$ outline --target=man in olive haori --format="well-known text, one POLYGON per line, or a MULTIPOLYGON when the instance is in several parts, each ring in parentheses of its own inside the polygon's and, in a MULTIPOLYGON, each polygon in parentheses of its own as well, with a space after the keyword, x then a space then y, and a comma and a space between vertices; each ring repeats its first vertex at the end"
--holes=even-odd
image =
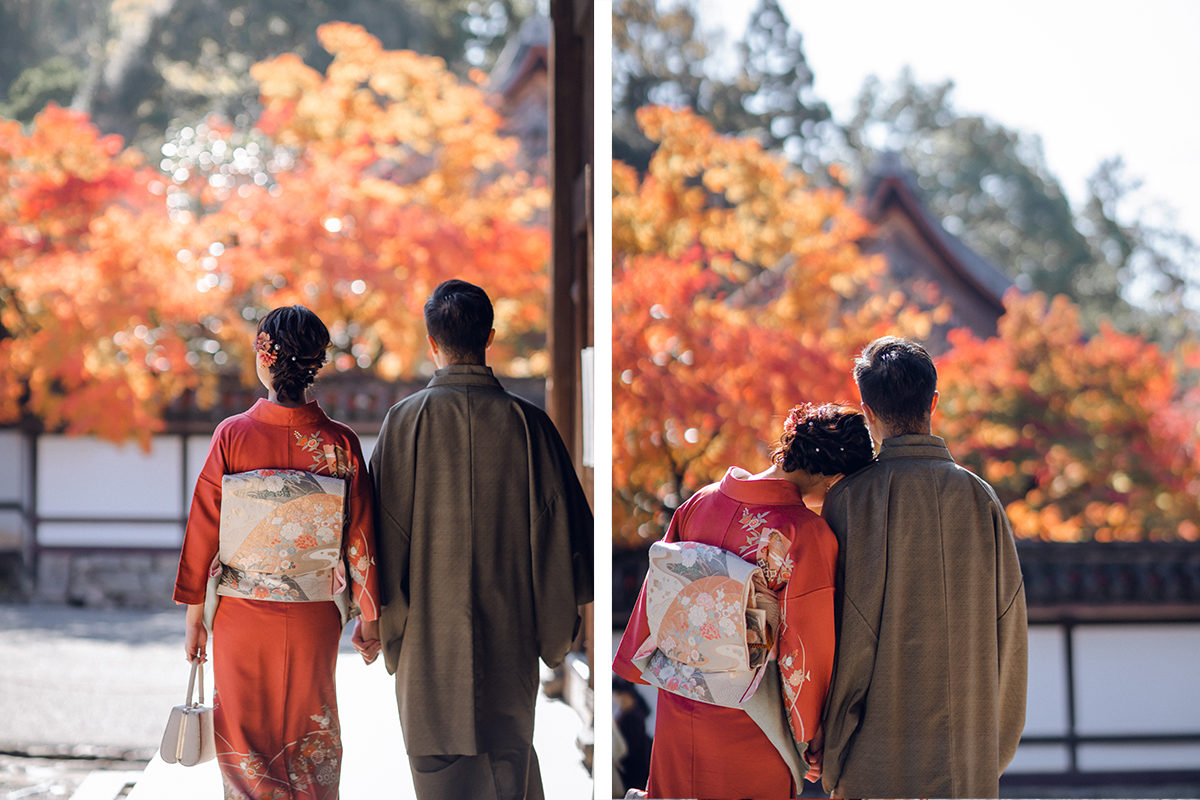
POLYGON ((855 374, 870 429, 881 447, 877 460, 832 487, 822 512, 838 539, 837 655, 825 712, 824 789, 835 797, 998 797, 999 777, 1014 756, 1024 726, 1027 672, 1027 623, 1023 582, 1010 524, 990 484, 955 463, 941 438, 931 435, 930 418, 937 403, 936 370, 924 348, 902 339, 888 336, 871 343, 856 361, 855 374))
POLYGON ((578 607, 591 601, 593 517, 570 457, 550 418, 534 405, 505 391, 484 362, 494 334, 492 306, 484 290, 463 281, 447 281, 437 288, 424 308, 430 343, 437 369, 428 386, 390 409, 370 461, 377 502, 378 565, 383 606, 379 627, 387 669, 395 674, 398 708, 418 799, 469 798, 505 800, 544 797, 532 740, 539 657, 553 668, 565 658, 579 627, 578 607))

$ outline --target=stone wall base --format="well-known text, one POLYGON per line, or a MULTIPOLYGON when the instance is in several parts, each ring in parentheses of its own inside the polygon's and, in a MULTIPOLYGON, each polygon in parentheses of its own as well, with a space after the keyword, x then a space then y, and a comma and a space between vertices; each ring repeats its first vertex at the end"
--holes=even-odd
POLYGON ((175 551, 126 553, 110 551, 97 552, 68 550, 60 551, 44 550, 37 555, 36 580, 32 599, 39 602, 99 608, 174 608, 172 597, 179 556, 175 551))

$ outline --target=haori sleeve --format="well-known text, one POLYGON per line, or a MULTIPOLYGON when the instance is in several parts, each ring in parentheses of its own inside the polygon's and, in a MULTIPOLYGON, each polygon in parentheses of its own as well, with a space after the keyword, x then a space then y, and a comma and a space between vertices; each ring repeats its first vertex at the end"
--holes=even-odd
POLYGON ((347 509, 348 516, 346 528, 347 539, 345 549, 352 600, 361 613, 363 619, 369 621, 378 619, 380 609, 374 521, 374 491, 357 437, 351 436, 349 443, 351 463, 349 478, 347 509))
POLYGON ((192 605, 204 603, 210 568, 219 548, 222 478, 226 473, 228 438, 228 419, 214 433, 205 462, 195 487, 186 526, 173 597, 177 603, 192 605))
POLYGON ((582 620, 577 608, 592 601, 594 586, 594 519, 585 494, 563 443, 547 418, 543 422, 542 439, 532 439, 530 449, 534 455, 529 464, 528 486, 546 485, 543 502, 530 519, 529 538, 530 572, 538 654, 549 667, 556 667, 567 656, 582 620))
POLYGON ((821 720, 832 676, 835 652, 834 611, 834 572, 836 565, 837 540, 823 519, 815 518, 799 526, 790 550, 792 573, 782 592, 778 659, 785 708, 795 742, 811 742, 821 720))

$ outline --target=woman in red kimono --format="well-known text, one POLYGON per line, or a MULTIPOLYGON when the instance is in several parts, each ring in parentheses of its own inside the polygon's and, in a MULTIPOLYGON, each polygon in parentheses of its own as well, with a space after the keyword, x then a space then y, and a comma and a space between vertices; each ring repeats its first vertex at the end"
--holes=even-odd
MULTIPOLYGON (((316 402, 306 402, 306 394, 325 358, 330 339, 326 326, 307 308, 296 306, 275 309, 260 322, 255 345, 258 377, 269 393, 246 412, 226 419, 217 428, 196 487, 185 536, 173 598, 188 607, 185 646, 188 659, 206 659, 207 632, 202 618, 210 570, 225 569, 217 562, 223 476, 262 469, 295 469, 346 480, 345 522, 342 539, 352 605, 360 612, 354 637, 355 647, 369 664, 378 655, 378 590, 374 564, 373 493, 358 439, 348 427, 328 418, 316 402)), ((214 723, 218 756, 227 800, 336 799, 340 776, 341 746, 334 677, 343 616, 334 601, 289 602, 224 595, 214 616, 214 723)), ((293 549, 305 546, 296 535, 293 549)))
MULTIPOLYGON (((810 781, 820 776, 821 740, 820 721, 832 671, 834 652, 834 587, 837 553, 837 539, 823 520, 806 506, 805 499, 819 506, 833 481, 868 464, 874 451, 863 415, 844 406, 805 404, 791 409, 782 437, 772 452, 773 467, 756 475, 732 466, 720 482, 702 488, 674 513, 665 542, 694 541, 723 548, 763 568, 767 583, 780 599, 781 619, 777 641, 782 704, 792 742, 773 741, 745 710, 700 702, 659 688, 657 696, 656 721, 647 794, 651 798, 795 798, 799 781, 778 748, 791 747, 805 759, 810 781)), ((644 585, 614 660, 614 672, 631 681, 647 684, 633 658, 650 636, 644 585)))

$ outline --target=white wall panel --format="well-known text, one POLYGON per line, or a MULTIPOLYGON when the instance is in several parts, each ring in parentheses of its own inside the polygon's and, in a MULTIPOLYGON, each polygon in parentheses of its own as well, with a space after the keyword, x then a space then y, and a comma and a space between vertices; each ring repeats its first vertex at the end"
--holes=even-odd
POLYGON ((378 439, 378 435, 367 435, 360 437, 360 442, 363 453, 364 459, 369 462, 378 439))
POLYGON ((22 502, 24 498, 23 489, 28 468, 24 435, 20 431, 0 430, 0 502, 22 502))
POLYGON ((69 437, 58 435, 44 435, 38 439, 37 492, 38 514, 42 517, 102 518, 107 517, 151 518, 180 517, 182 505, 181 440, 173 436, 155 436, 149 453, 143 452, 136 444, 116 445, 91 437, 69 437))
POLYGON ((1019 746, 1014 758, 1004 774, 1037 773, 1057 773, 1066 772, 1069 767, 1069 752, 1066 744, 1029 744, 1019 746))
POLYGON ((185 512, 190 512, 192 499, 196 483, 205 463, 212 439, 211 435, 193 435, 187 437, 186 478, 186 501, 184 506, 185 512))
POLYGON ((1066 654, 1066 634, 1063 626, 1051 625, 1030 625, 1028 633, 1029 651, 1027 700, 1025 736, 1065 736, 1068 732, 1068 700, 1066 654))
POLYGON ((183 525, 175 523, 115 523, 93 522, 42 522, 38 530, 38 543, 44 547, 111 547, 176 548, 181 545, 183 537, 183 525))
POLYGON ((1119 772, 1126 773, 1139 770, 1152 771, 1192 771, 1200 769, 1200 743, 1154 743, 1148 744, 1080 744, 1078 751, 1078 768, 1084 772, 1119 772))
POLYGON ((1079 735, 1196 733, 1200 721, 1200 624, 1090 625, 1076 627, 1074 631, 1074 659, 1076 674, 1076 724, 1079 735))

